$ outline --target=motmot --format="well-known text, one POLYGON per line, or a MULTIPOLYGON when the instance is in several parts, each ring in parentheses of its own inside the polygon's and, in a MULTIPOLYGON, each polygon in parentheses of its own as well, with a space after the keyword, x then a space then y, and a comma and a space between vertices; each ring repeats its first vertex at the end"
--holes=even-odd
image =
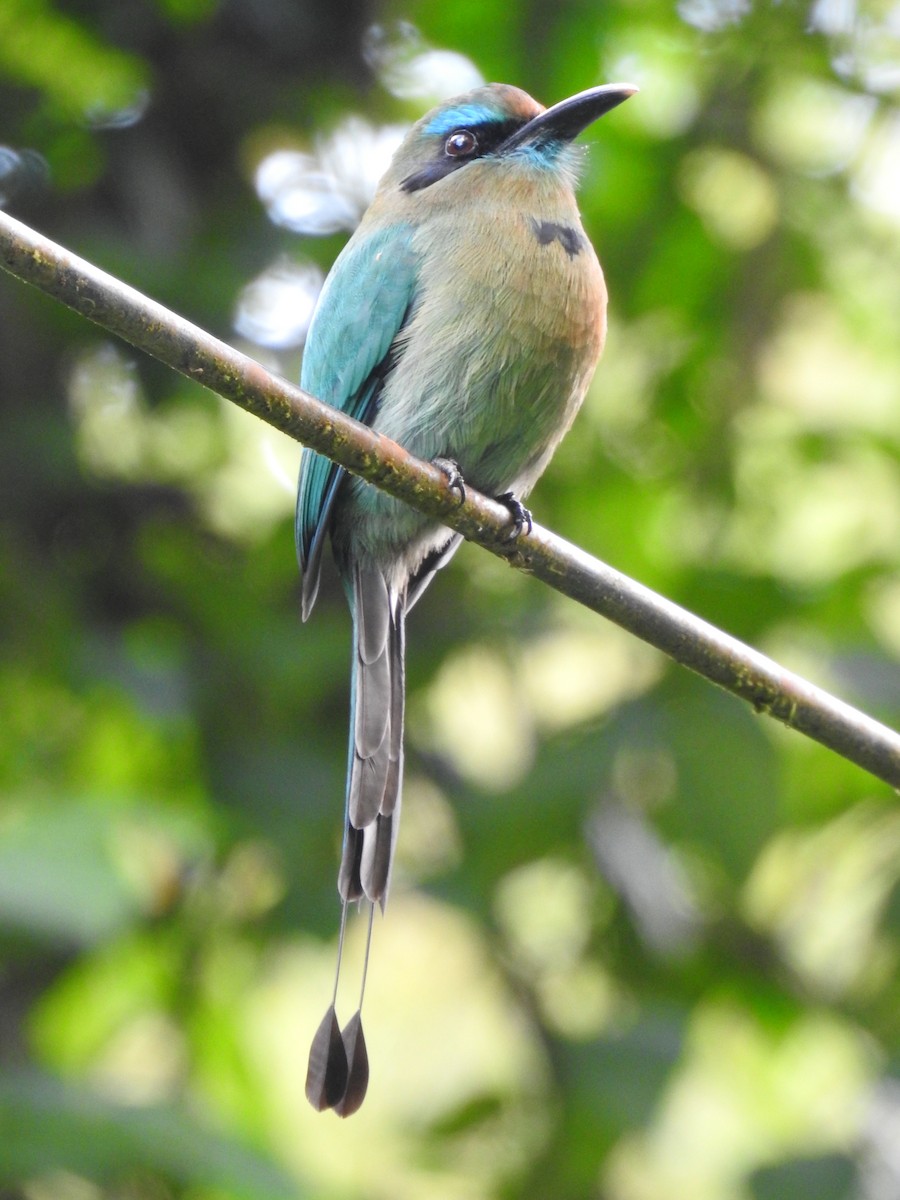
MULTIPOLYGON (((532 525, 524 503, 581 406, 605 341, 607 294, 601 267, 581 224, 575 193, 581 151, 571 143, 587 126, 638 91, 620 83, 593 87, 547 108, 513 85, 490 84, 446 101, 419 120, 398 147, 360 224, 336 260, 320 293, 303 353, 300 387, 445 470, 449 486, 464 497, 467 483, 509 506, 513 538, 532 525)), ((362 990, 357 1013, 341 1031, 335 1009, 348 905, 358 900, 369 904, 367 966, 374 908, 386 906, 399 821, 403 768, 405 622, 408 613, 460 543, 460 536, 313 452, 302 451, 296 513, 296 544, 302 575, 302 617, 305 622, 317 598, 325 539, 329 540, 352 617, 351 712, 343 844, 337 885, 343 906, 333 1000, 312 1042, 306 1088, 312 1106, 346 1116, 357 1110, 366 1094, 369 1068, 361 1021, 362 990)))

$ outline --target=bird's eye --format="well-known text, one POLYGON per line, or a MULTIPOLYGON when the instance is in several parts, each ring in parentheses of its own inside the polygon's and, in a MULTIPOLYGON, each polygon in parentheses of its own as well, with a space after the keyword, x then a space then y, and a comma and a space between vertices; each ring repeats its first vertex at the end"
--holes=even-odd
POLYGON ((467 157, 472 155, 477 149, 478 144, 477 139, 470 130, 460 129, 450 134, 445 143, 445 154, 451 157, 467 157))

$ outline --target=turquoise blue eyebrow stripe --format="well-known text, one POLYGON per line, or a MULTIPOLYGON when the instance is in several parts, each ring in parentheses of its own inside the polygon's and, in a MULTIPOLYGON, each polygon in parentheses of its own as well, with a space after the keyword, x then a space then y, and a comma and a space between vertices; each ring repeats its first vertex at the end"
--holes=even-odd
POLYGON ((496 111, 481 105, 464 104, 451 109, 440 112, 424 129, 427 134, 446 135, 459 128, 482 124, 496 120, 500 117, 496 111))

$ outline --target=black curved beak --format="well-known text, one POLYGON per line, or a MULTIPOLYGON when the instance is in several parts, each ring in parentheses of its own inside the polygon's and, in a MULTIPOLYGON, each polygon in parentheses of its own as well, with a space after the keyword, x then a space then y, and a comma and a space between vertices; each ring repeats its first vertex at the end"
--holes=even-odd
POLYGON ((639 91, 638 86, 628 83, 612 83, 588 89, 555 104, 531 120, 508 138, 498 149, 497 153, 502 154, 528 144, 539 146, 551 142, 570 142, 589 125, 639 91))

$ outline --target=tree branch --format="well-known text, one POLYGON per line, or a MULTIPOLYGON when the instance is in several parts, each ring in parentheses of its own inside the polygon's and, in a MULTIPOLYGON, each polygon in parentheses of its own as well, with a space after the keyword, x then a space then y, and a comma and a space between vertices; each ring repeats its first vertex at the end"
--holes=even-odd
POLYGON ((311 397, 218 340, 8 216, 0 212, 0 266, 167 365, 202 384, 300 442, 448 526, 663 651, 667 655, 788 726, 825 745, 895 787, 900 787, 900 735, 542 528, 509 542, 510 522, 508 509, 468 488, 462 505, 440 470, 409 455, 395 443, 311 397))

